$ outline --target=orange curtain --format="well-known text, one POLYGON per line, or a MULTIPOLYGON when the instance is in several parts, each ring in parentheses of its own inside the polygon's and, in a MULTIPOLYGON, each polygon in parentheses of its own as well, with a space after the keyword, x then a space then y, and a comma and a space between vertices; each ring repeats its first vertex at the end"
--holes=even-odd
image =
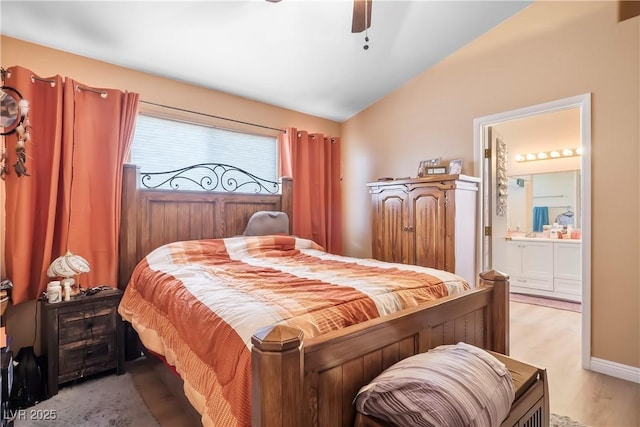
POLYGON ((46 271, 52 259, 55 220, 62 139, 62 118, 63 86, 62 77, 58 76, 42 79, 29 70, 18 66, 8 68, 9 74, 5 77, 4 85, 16 88, 29 103, 28 118, 31 124, 30 139, 26 144, 26 164, 28 176, 18 178, 13 168, 16 161, 15 146, 18 138, 15 134, 6 136, 7 162, 9 173, 6 177, 6 198, 5 202, 6 220, 5 258, 8 276, 13 282, 12 300, 14 304, 37 298, 44 289, 47 281, 46 271))
MULTIPOLYGON (((117 287, 117 263, 120 215, 122 167, 131 146, 135 121, 138 111, 139 95, 111 89, 93 89, 67 78, 64 82, 60 76, 45 80, 32 77, 33 73, 20 67, 11 67, 11 77, 5 80, 5 85, 16 87, 30 103, 31 143, 27 144, 27 165, 29 176, 18 178, 13 173, 7 177, 6 188, 7 237, 5 243, 5 259, 7 263, 7 274, 14 284, 12 299, 14 304, 38 298, 49 280, 45 273, 52 260, 69 250, 85 258, 91 266, 91 272, 78 278, 83 288, 104 284, 117 287)), ((8 154, 14 153, 16 136, 7 138, 8 154)), ((16 160, 10 156, 7 164, 13 164, 16 160)))
POLYGON ((305 131, 299 131, 294 128, 289 128, 279 135, 280 175, 292 177, 293 181, 293 234, 313 240, 331 253, 342 254, 341 230, 341 185, 340 162, 340 139, 326 137, 320 133, 310 134, 305 131))
POLYGON ((91 267, 91 272, 79 278, 83 288, 101 285, 117 286, 117 273, 121 194, 122 167, 131 146, 135 121, 138 111, 139 95, 112 89, 101 89, 91 88, 67 77, 64 90, 64 123, 62 168, 63 172, 60 186, 61 202, 58 206, 58 223, 56 239, 57 257, 68 250, 85 258, 91 267))

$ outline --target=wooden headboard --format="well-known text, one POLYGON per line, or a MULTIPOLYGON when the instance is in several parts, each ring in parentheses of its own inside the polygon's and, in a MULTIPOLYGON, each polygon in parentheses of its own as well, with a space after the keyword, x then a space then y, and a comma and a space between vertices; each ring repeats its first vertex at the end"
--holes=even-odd
POLYGON ((262 194, 223 192, 160 190, 143 188, 139 166, 126 164, 123 171, 119 259, 118 288, 122 289, 126 287, 135 266, 152 250, 164 244, 175 241, 211 238, 229 237, 242 234, 251 215, 258 211, 282 211, 288 214, 291 228, 293 223, 292 210, 292 181, 288 178, 283 178, 280 187, 280 194, 262 194))

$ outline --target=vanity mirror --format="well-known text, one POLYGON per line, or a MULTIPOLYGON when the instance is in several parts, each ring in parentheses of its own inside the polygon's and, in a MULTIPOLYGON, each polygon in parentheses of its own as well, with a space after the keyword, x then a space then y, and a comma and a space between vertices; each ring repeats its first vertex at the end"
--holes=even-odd
POLYGON ((580 209, 580 170, 510 176, 508 182, 508 226, 511 231, 534 232, 541 232, 543 225, 552 224, 556 222, 562 225, 571 225, 575 229, 581 228, 580 209))

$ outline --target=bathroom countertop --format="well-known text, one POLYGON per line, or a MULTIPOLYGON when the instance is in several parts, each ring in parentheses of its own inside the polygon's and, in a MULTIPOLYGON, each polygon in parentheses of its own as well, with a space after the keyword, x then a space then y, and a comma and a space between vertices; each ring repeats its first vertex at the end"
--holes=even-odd
POLYGON ((547 238, 527 237, 513 237, 509 238, 504 238, 507 240, 522 241, 541 242, 553 242, 570 243, 574 243, 578 244, 581 243, 581 239, 555 239, 547 238))

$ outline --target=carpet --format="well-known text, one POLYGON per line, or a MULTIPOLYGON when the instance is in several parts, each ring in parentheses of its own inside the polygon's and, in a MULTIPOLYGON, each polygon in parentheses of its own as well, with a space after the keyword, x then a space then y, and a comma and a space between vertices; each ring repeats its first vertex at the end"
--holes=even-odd
POLYGON ((550 427, 588 427, 583 424, 573 420, 566 416, 562 416, 555 414, 550 414, 550 427))
MULTIPOLYGON (((58 394, 25 410, 15 418, 14 427, 128 427, 132 426, 159 427, 158 423, 149 411, 134 385, 133 381, 129 372, 119 376, 113 375, 90 378, 82 382, 61 388, 58 394), (49 419, 36 419, 46 414, 50 415, 49 419)), ((588 427, 565 416, 550 414, 550 427, 588 427)))
POLYGON ((27 409, 22 413, 17 415, 15 421, 15 427, 70 427, 127 427, 132 426, 159 427, 158 423, 148 410, 137 390, 129 373, 121 375, 113 375, 88 378, 84 381, 62 387, 58 394, 27 409), (49 420, 37 419, 49 414, 49 420))
POLYGON ((514 293, 510 293, 510 299, 511 301, 542 306, 558 309, 576 312, 581 312, 581 305, 580 303, 533 296, 514 293))

